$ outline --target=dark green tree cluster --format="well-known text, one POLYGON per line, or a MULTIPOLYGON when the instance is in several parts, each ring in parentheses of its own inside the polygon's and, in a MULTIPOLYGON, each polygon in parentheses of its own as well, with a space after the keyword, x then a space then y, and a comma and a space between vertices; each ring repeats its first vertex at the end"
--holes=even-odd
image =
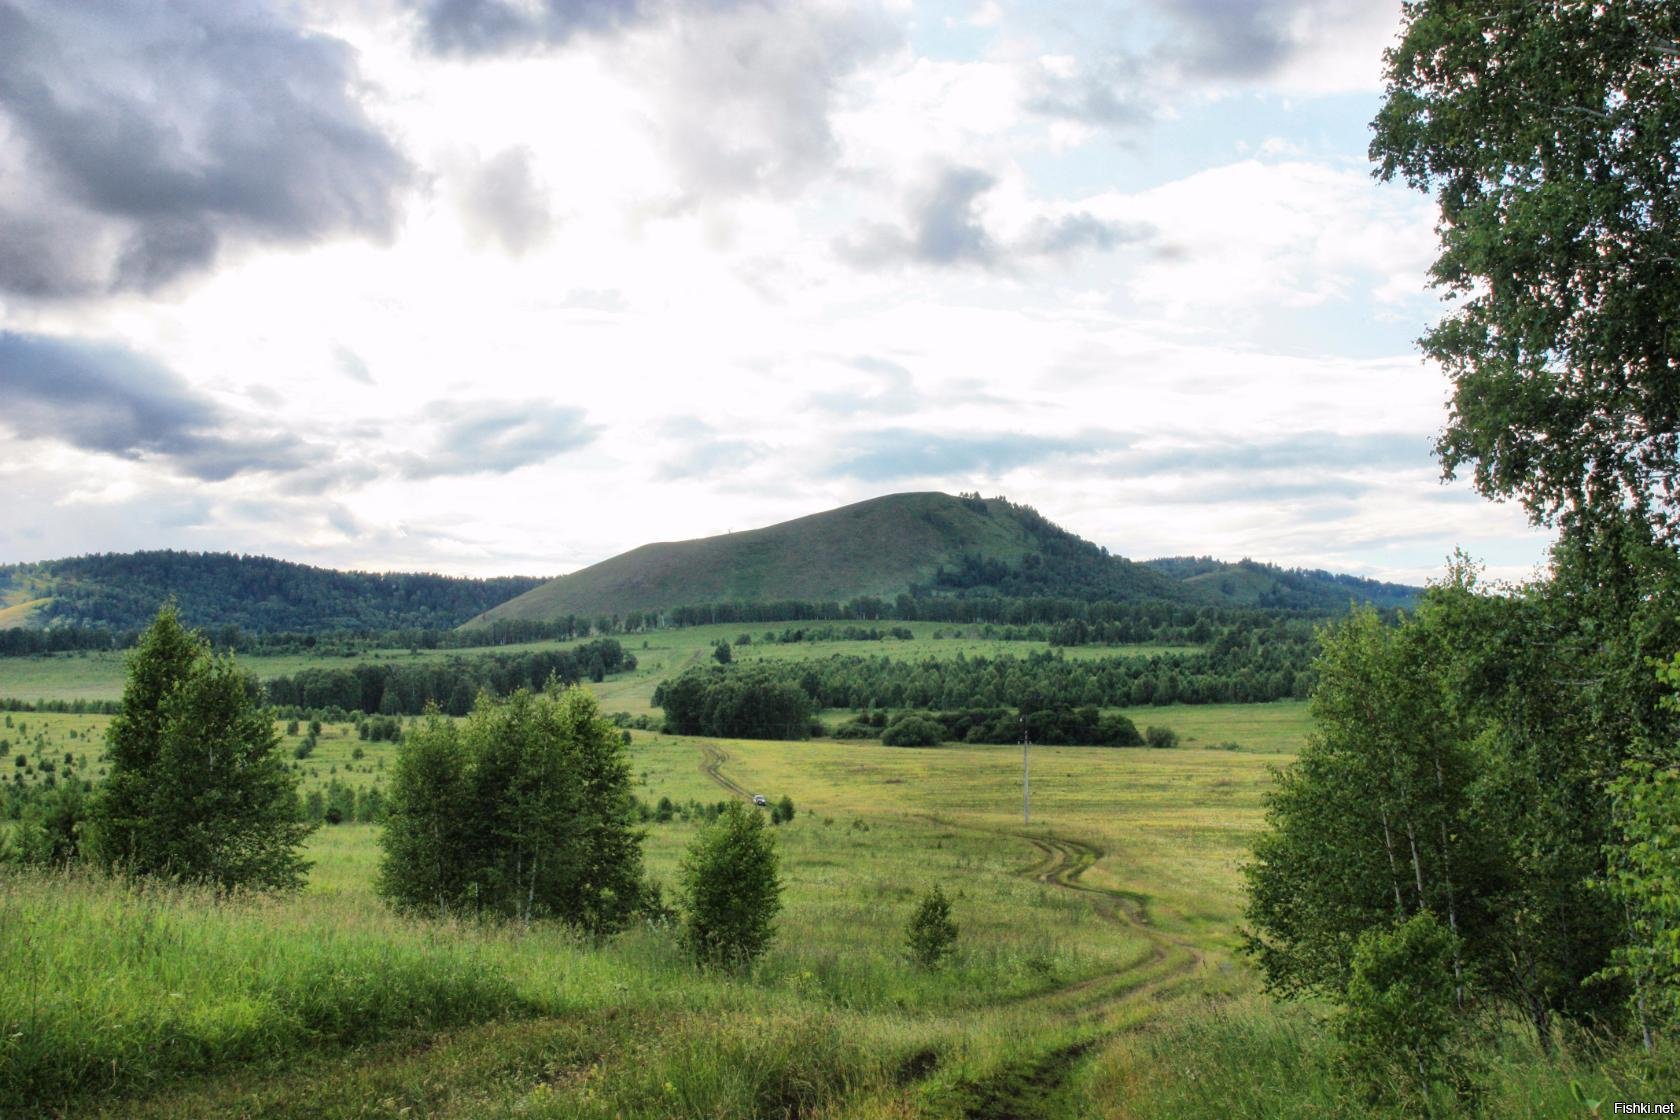
POLYGON ((652 701, 665 710, 667 729, 673 733, 784 740, 808 738, 815 710, 810 696, 796 683, 787 679, 785 672, 761 661, 749 665, 717 666, 690 669, 658 685, 652 701))
POLYGON ((301 886, 308 865, 297 850, 312 828, 298 817, 295 780, 277 750, 278 738, 268 714, 258 705, 256 681, 240 671, 230 656, 213 656, 202 637, 185 629, 171 606, 163 607, 132 655, 120 713, 112 721, 107 733, 108 776, 89 805, 88 826, 91 853, 100 863, 126 873, 200 882, 224 888, 286 889, 301 886))
POLYGON ((794 712, 813 708, 965 710, 1011 707, 1032 713, 1045 710, 1075 714, 1038 717, 1043 741, 1107 743, 1093 719, 1089 728, 1071 726, 1083 709, 1153 704, 1257 702, 1306 696, 1316 643, 1268 645, 1255 636, 1209 653, 1069 659, 1052 652, 1036 652, 1025 656, 930 658, 915 662, 881 656, 840 655, 796 661, 764 661, 691 670, 663 684, 654 694, 654 704, 664 707, 674 731, 762 738, 803 738, 806 733, 782 734, 795 725, 794 712), (801 710, 791 693, 802 692, 808 702, 801 710))
POLYGON ((1023 711, 1002 708, 889 712, 877 710, 859 715, 836 728, 834 737, 844 739, 880 738, 885 745, 933 745, 939 741, 978 744, 1001 744, 1019 742, 1024 732, 1035 744, 1050 745, 1136 746, 1145 743, 1134 722, 1119 713, 1102 713, 1090 706, 1080 708, 1038 707, 1023 711), (935 732, 938 737, 925 742, 905 743, 903 730, 893 734, 890 742, 887 735, 908 719, 935 725, 930 731, 918 731, 917 739, 935 732))
POLYGON ((503 697, 519 689, 543 689, 551 679, 567 685, 635 669, 637 661, 616 639, 602 638, 569 649, 498 653, 411 663, 367 662, 343 669, 308 669, 266 681, 263 688, 271 705, 304 709, 337 709, 387 715, 410 715, 422 713, 428 704, 436 704, 448 715, 466 715, 481 690, 503 697))
POLYGON ((400 910, 435 914, 476 914, 523 920, 555 919, 597 934, 625 926, 639 906, 642 887, 641 842, 628 762, 618 730, 600 716, 594 699, 581 689, 540 695, 521 689, 499 703, 483 695, 464 721, 455 722, 434 711, 409 733, 400 748, 388 795, 377 890, 400 910))

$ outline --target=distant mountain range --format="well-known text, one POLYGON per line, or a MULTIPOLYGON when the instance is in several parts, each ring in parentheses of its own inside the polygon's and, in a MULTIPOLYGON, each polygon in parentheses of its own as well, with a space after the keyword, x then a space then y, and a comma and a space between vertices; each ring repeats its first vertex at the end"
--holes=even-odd
POLYGON ((1032 508, 997 498, 924 492, 888 495, 764 528, 680 542, 648 544, 562 577, 470 579, 429 574, 338 571, 257 556, 169 551, 97 555, 0 567, 0 628, 78 626, 126 630, 142 628, 164 600, 174 595, 188 624, 208 628, 236 626, 249 633, 450 628, 464 624, 617 615, 727 602, 843 602, 867 596, 890 601, 900 594, 1063 598, 1336 611, 1357 600, 1387 607, 1413 604, 1419 589, 1320 571, 1288 570, 1248 560, 1233 563, 1185 557, 1136 562, 1117 556, 1051 523, 1032 508))

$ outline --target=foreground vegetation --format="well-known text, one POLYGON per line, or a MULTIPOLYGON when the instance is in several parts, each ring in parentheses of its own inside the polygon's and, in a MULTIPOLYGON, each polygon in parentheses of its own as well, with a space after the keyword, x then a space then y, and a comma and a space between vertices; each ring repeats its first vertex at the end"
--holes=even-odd
MULTIPOLYGON (((630 751, 640 798, 698 805, 742 789, 798 802, 796 820, 773 830, 787 887, 774 941, 749 974, 694 970, 674 928, 644 921, 599 945, 557 926, 426 921, 396 917, 372 892, 377 829, 356 824, 322 828, 309 841, 310 885, 296 898, 219 898, 186 888, 131 885, 73 874, 7 874, 0 884, 7 953, 0 967, 2 1113, 52 1107, 137 1116, 332 1115, 780 1116, 794 1112, 866 1117, 921 1115, 1180 1116, 1192 1105, 1235 1116, 1320 1116, 1351 1108, 1315 1009, 1287 1010, 1261 999, 1234 951, 1240 864, 1278 755, 1210 750, 1046 748, 1034 753, 1033 825, 1020 824, 1019 753, 1007 748, 896 749, 856 743, 780 744, 637 735, 630 751), (961 936, 942 968, 919 968, 905 948, 905 927, 932 887, 944 886, 961 936)), ((1569 1079, 1599 1097, 1657 1092, 1648 1075, 1575 1045, 1548 1059, 1512 1031, 1487 1082, 1490 1116, 1576 1116, 1569 1079)), ((702 820, 680 816, 646 825, 649 872, 669 885, 702 820)))

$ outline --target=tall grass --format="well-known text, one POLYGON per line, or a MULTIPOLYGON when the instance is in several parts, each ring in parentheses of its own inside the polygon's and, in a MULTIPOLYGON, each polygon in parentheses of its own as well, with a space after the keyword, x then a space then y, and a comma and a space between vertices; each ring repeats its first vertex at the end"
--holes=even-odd
POLYGON ((1607 1050, 1586 1037, 1544 1053, 1526 1031, 1512 1026, 1477 1055, 1477 1098, 1456 1102, 1440 1087, 1429 1104, 1379 1092, 1370 1098, 1344 1076, 1334 1035, 1314 1009, 1249 996, 1221 1005, 1207 1004, 1154 1031, 1121 1038, 1083 1071, 1079 1091, 1094 1107, 1091 1115, 1132 1120, 1176 1120, 1188 1115, 1215 1115, 1242 1120, 1317 1120, 1340 1117, 1393 1118, 1427 1115, 1441 1119, 1521 1120, 1588 1116, 1590 1110, 1575 1097, 1572 1081, 1587 1099, 1610 1100, 1669 1101, 1674 1094, 1672 1055, 1653 1062, 1625 1050, 1607 1050))
POLYGON ((0 1115, 53 1106, 86 1088, 127 1089, 174 1074, 293 1052, 306 1047, 369 1040, 405 1027, 435 1028, 524 1011, 532 1007, 498 971, 487 967, 483 948, 418 925, 399 937, 387 929, 349 928, 261 899, 229 900, 188 888, 136 885, 79 874, 5 873, 0 879, 0 1071, 0 1115))

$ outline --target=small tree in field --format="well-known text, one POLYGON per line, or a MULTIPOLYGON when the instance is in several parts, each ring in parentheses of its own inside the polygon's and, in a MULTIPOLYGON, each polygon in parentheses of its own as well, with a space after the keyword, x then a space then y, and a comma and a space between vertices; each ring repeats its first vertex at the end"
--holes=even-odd
POLYGON ((950 902, 936 884, 923 898, 907 928, 907 945, 912 957, 919 966, 926 969, 936 969, 954 949, 958 930, 951 916, 950 902))
POLYGON ((162 608, 131 656, 121 710, 106 733, 111 773, 90 809, 91 850, 101 863, 126 872, 207 883, 221 888, 294 889, 302 885, 309 864, 297 852, 312 827, 298 818, 295 780, 277 750, 279 738, 268 715, 257 705, 252 681, 237 667, 231 655, 214 656, 201 635, 183 628, 172 605, 162 608))
POLYGON ((716 819, 698 834, 681 861, 679 894, 684 920, 683 941, 698 963, 745 969, 765 951, 773 935, 773 919, 780 909, 782 888, 773 838, 766 830, 763 815, 748 810, 738 802, 729 802, 716 819))

